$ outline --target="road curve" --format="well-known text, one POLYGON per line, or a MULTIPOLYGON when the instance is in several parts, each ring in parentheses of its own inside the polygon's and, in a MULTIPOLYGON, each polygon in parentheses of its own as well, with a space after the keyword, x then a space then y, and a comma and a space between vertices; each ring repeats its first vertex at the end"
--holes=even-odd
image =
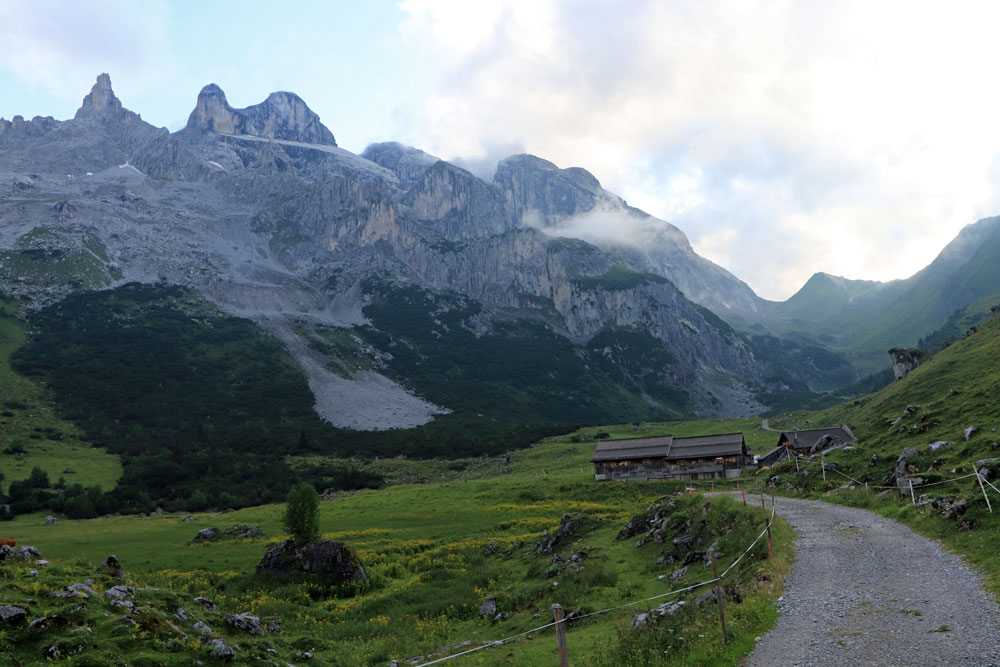
POLYGON ((958 557, 944 551, 938 543, 913 533, 908 527, 867 511, 821 502, 778 497, 776 510, 798 533, 796 562, 785 582, 785 593, 778 603, 781 616, 773 629, 761 638, 753 652, 740 664, 744 667, 818 666, 1000 666, 999 607, 983 589, 978 576, 958 557))

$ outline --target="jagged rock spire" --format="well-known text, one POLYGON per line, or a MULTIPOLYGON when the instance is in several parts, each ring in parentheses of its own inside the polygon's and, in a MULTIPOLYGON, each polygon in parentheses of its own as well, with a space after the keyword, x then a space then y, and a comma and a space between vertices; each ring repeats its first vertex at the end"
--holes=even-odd
POLYGON ((81 106, 76 113, 75 118, 79 119, 84 117, 108 115, 117 116, 127 113, 121 102, 115 95, 112 88, 110 76, 106 73, 101 73, 98 78, 89 95, 84 98, 81 106))
POLYGON ((274 92, 262 103, 242 109, 230 107, 225 94, 219 86, 213 83, 204 87, 199 94, 196 106, 189 117, 184 133, 195 134, 214 132, 222 134, 245 135, 336 146, 334 135, 321 122, 318 115, 313 112, 299 96, 289 92, 274 92))

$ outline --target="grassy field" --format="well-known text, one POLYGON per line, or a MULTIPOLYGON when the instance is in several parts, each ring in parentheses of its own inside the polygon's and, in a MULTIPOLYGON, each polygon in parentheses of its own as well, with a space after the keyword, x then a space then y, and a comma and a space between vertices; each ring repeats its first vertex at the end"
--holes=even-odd
POLYGON ((73 424, 59 418, 46 391, 36 383, 15 373, 10 367, 10 354, 24 343, 25 326, 22 320, 12 316, 15 307, 11 302, 0 301, 0 445, 0 450, 24 450, 23 454, 0 454, 0 471, 6 481, 26 479, 32 468, 38 466, 46 472, 53 483, 63 476, 69 484, 80 483, 86 486, 98 485, 105 490, 113 489, 121 473, 121 466, 118 458, 81 440, 81 433, 73 424), (67 466, 72 466, 74 473, 66 473, 67 466))
MULTIPOLYGON (((495 641, 547 623, 552 602, 587 613, 632 602, 712 578, 699 558, 677 582, 669 577, 680 565, 656 560, 676 550, 671 538, 690 532, 697 536, 693 548, 704 550, 717 541, 723 569, 759 534, 764 513, 722 496, 669 495, 671 526, 663 543, 635 544, 644 533, 619 541, 618 532, 632 518, 681 486, 666 483, 628 484, 595 482, 588 461, 595 442, 571 443, 562 438, 511 454, 502 471, 475 479, 400 485, 338 497, 321 504, 321 529, 325 538, 343 541, 357 551, 371 578, 365 586, 332 590, 302 581, 280 583, 250 576, 267 546, 282 537, 279 506, 265 506, 223 514, 200 514, 188 522, 180 515, 110 518, 45 525, 42 515, 20 517, 3 528, 21 544, 34 544, 52 564, 31 578, 27 565, 8 564, 0 568, 5 594, 12 604, 29 596, 40 600, 31 617, 66 612, 66 600, 45 598, 46 591, 90 577, 98 589, 112 585, 97 565, 112 553, 118 556, 134 585, 155 588, 135 594, 149 604, 147 624, 124 634, 97 604, 70 623, 91 626, 81 658, 127 654, 135 664, 190 664, 192 653, 207 652, 189 630, 195 620, 204 620, 251 665, 270 647, 291 663, 305 649, 314 652, 313 664, 384 665, 390 660, 430 654, 465 641, 495 641), (533 549, 545 530, 555 534, 564 514, 583 517, 583 526, 554 550, 569 562, 571 553, 587 553, 581 569, 567 568, 550 576, 539 573, 553 568, 551 555, 536 555, 533 549), (223 527, 242 522, 261 525, 266 537, 195 545, 188 543, 201 527, 223 527), (226 627, 223 615, 247 611, 282 623, 282 632, 253 638, 226 627), (486 597, 496 597, 499 611, 510 615, 500 621, 479 617, 479 607, 486 597), (213 598, 219 609, 207 613, 192 600, 201 594, 213 598), (172 618, 176 606, 185 606, 189 620, 181 624, 172 618), (181 626, 189 638, 175 637, 165 622, 181 626), (483 553, 490 541, 497 547, 495 556, 483 553)), ((767 560, 767 545, 759 544, 724 583, 731 600, 726 612, 732 638, 725 645, 721 640, 714 601, 694 602, 703 589, 682 595, 688 604, 647 630, 632 631, 632 616, 675 598, 652 601, 578 621, 568 631, 573 664, 734 664, 777 617, 773 604, 791 560, 791 531, 782 524, 775 527, 775 560, 767 560)), ((551 629, 459 659, 464 664, 548 665, 554 660, 555 645, 551 629)), ((31 660, 58 634, 6 635, 17 659, 31 660)), ((68 652, 78 637, 59 635, 68 652)))

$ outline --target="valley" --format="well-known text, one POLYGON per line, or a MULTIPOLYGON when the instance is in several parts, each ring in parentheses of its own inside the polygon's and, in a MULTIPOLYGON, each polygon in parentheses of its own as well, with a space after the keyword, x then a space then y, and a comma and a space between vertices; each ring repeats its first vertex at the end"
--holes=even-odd
MULTIPOLYGON (((787 302, 766 301, 730 272, 697 254, 681 229, 629 205, 586 171, 527 154, 507 155, 486 178, 416 148, 385 141, 351 154, 297 94, 276 91, 259 104, 235 109, 215 83, 202 88, 183 130, 156 128, 123 105, 102 73, 72 119, 0 120, 0 527, 29 553, 0 549, 0 649, 18 665, 59 658, 70 664, 186 665, 195 660, 257 664, 420 665, 465 652, 455 663, 544 665, 556 659, 550 607, 558 602, 568 613, 569 654, 576 665, 737 665, 792 606, 777 606, 787 583, 802 597, 801 560, 822 539, 822 552, 856 548, 857 531, 899 530, 900 545, 915 539, 900 524, 942 544, 975 568, 961 590, 1000 594, 999 489, 1000 217, 972 223, 913 277, 881 284, 817 273, 787 302), (668 435, 679 438, 738 433, 757 456, 775 448, 779 432, 848 424, 858 441, 759 467, 749 464, 736 478, 597 482, 590 459, 599 443, 668 435), (319 534, 354 553, 367 575, 349 583, 314 574, 285 577, 254 572, 265 551, 286 538, 283 500, 300 481, 319 491, 319 534), (572 235, 578 223, 596 218, 637 231, 632 243, 572 235), (806 522, 802 508, 854 518, 868 528, 806 522), (728 634, 724 636, 711 588, 713 556, 718 561, 728 634), (269 628, 247 632, 228 616, 250 613, 269 628), (908 363, 894 380, 889 350, 908 363)), ((969 630, 956 626, 954 635, 921 639, 945 645, 969 630)), ((874 586, 859 575, 851 590, 874 586)))

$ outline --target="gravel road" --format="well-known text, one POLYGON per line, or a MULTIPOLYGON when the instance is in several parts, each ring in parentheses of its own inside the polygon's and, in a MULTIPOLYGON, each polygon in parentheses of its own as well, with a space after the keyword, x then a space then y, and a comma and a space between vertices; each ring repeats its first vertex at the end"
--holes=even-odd
POLYGON ((997 624, 1000 608, 982 589, 978 576, 957 557, 944 551, 938 543, 915 534, 903 525, 867 511, 815 501, 776 498, 777 512, 798 531, 796 564, 785 582, 785 594, 778 603, 781 614, 775 627, 760 640, 756 648, 741 665, 745 667, 854 665, 1000 666, 1000 637, 997 624))

